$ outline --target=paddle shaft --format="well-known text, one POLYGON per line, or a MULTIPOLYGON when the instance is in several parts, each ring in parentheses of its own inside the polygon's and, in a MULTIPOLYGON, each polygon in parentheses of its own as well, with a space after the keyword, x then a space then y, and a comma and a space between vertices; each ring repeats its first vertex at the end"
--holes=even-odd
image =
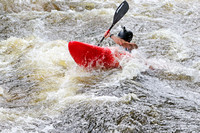
MULTIPOLYGON (((108 31, 107 31, 105 36, 107 36, 111 29, 113 28, 114 24, 112 24, 108 31)), ((98 45, 99 47, 100 45, 105 38, 106 37, 102 37, 102 38, 99 44, 98 45)))

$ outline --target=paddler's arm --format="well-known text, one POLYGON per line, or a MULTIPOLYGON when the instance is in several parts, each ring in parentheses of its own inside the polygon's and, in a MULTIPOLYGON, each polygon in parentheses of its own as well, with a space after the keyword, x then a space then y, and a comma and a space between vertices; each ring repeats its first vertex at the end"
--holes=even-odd
POLYGON ((113 34, 108 33, 106 37, 106 32, 104 35, 105 39, 106 38, 110 37, 113 41, 119 45, 125 47, 123 48, 128 48, 129 50, 136 49, 139 47, 134 43, 131 43, 127 42, 124 40, 118 37, 113 35, 113 34))

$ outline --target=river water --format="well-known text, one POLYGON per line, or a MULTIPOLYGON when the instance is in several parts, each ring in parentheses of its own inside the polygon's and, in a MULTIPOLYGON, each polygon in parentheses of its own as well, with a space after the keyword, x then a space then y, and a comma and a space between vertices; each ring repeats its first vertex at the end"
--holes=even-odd
MULTIPOLYGON (((101 70, 88 71, 76 65, 68 51, 68 41, 80 41, 96 45, 111 24, 115 10, 123 0, 120 0, 33 0, 0 0, 0 132, 5 133, 11 132, 24 133, 29 132, 50 133, 71 133, 88 132, 92 133, 101 132, 123 133, 138 132, 175 132, 196 133, 200 132, 200 30, 200 0, 126 0, 129 4, 130 8, 128 12, 114 27, 110 32, 116 34, 121 30, 121 26, 125 26, 134 32, 133 41, 140 47, 130 53, 135 57, 129 60, 123 59, 120 63, 123 69, 101 70), (149 69, 150 64, 155 70, 149 69)), ((114 42, 109 38, 103 41, 103 46, 115 46, 114 42)))

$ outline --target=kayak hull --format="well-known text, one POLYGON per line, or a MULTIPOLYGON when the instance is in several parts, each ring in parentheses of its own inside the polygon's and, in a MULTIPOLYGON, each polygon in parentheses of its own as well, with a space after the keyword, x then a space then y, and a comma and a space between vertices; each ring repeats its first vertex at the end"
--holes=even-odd
POLYGON ((115 49, 117 48, 105 47, 100 47, 95 45, 91 45, 86 43, 74 41, 70 41, 72 42, 69 42, 68 47, 70 53, 75 62, 80 66, 85 68, 94 69, 105 69, 120 68, 120 64, 119 62, 122 57, 123 56, 128 54, 128 52, 120 52, 115 49))

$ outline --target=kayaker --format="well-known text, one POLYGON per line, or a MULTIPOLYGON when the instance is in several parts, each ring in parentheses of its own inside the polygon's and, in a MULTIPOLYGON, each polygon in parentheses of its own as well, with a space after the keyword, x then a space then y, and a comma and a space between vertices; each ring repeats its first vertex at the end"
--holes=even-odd
POLYGON ((131 52, 132 49, 137 49, 138 47, 135 43, 131 43, 131 41, 133 37, 133 33, 131 31, 127 31, 125 27, 122 27, 122 31, 119 32, 118 36, 116 36, 113 34, 107 33, 109 34, 105 33, 104 36, 106 38, 110 37, 115 43, 121 46, 126 50, 130 52, 131 52))

